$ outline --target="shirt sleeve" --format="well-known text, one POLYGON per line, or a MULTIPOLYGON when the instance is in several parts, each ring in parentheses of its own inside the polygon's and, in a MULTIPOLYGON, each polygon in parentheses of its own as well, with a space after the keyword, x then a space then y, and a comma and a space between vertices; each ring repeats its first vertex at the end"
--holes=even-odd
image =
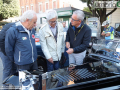
POLYGON ((103 31, 104 33, 105 31, 105 27, 103 31))
POLYGON ((112 26, 110 29, 110 33, 114 33, 114 28, 112 26))

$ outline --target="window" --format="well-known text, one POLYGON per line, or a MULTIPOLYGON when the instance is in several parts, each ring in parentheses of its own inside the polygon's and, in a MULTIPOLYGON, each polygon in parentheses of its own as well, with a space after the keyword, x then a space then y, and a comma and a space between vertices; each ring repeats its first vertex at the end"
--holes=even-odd
POLYGON ((45 4, 45 10, 48 10, 49 9, 49 5, 47 1, 45 4))
POLYGON ((22 7, 21 10, 21 14, 25 13, 24 12, 24 7, 22 7))
POLYGON ((46 3, 46 10, 48 10, 48 3, 46 3))
POLYGON ((53 1, 53 9, 57 8, 56 7, 56 1, 53 1))
POLYGON ((26 4, 27 4, 27 0, 26 0, 26 4))
POLYGON ((41 12, 42 8, 42 5, 39 5, 39 9, 41 12))
POLYGON ((33 10, 34 9, 32 4, 31 6, 31 10, 33 10))
POLYGON ((120 23, 115 23, 115 28, 118 28, 120 24, 120 23))
POLYGON ((52 0, 52 9, 56 9, 57 7, 57 1, 56 0, 52 0))
POLYGON ((26 11, 30 9, 28 8, 30 7, 26 6, 26 11))
POLYGON ((39 13, 42 12, 42 3, 39 3, 39 13))
POLYGON ((64 7, 64 1, 63 3, 63 9, 64 7))

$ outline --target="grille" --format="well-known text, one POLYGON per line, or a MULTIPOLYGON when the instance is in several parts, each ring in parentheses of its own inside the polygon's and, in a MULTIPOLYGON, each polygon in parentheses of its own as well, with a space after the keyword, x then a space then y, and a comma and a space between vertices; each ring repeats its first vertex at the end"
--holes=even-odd
MULTIPOLYGON (((93 72, 90 72, 87 68, 84 68, 80 69, 72 70, 71 72, 67 72, 65 75, 61 75, 61 73, 58 73, 54 74, 53 78, 58 79, 60 83, 61 82, 67 82, 72 81, 83 80, 92 78, 96 78, 97 77, 97 73, 93 72)), ((64 72, 63 71, 63 73, 64 73, 64 72)))

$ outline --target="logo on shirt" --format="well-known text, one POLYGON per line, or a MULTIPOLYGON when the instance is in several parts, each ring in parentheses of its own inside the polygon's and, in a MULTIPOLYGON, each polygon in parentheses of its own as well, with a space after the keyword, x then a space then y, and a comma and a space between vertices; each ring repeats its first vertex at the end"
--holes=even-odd
POLYGON ((27 40, 27 37, 22 37, 23 40, 27 40))
POLYGON ((35 35, 33 34, 32 33, 32 38, 35 39, 35 35))

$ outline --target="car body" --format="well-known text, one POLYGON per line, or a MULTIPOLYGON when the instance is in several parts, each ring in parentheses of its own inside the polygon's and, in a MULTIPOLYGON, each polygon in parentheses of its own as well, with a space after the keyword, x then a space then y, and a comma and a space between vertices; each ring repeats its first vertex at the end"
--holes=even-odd
POLYGON ((43 57, 45 57, 43 53, 41 48, 40 41, 39 33, 35 33, 35 42, 37 50, 37 54, 43 57))

